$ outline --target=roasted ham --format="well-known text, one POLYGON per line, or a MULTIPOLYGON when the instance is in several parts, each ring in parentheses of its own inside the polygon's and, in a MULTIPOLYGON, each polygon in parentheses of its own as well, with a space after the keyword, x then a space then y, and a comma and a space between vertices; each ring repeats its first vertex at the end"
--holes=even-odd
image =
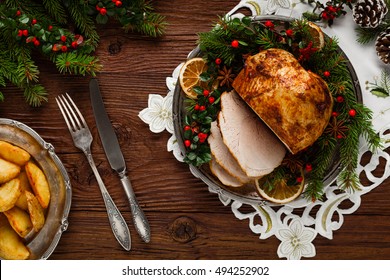
POLYGON ((221 95, 221 110, 218 116, 218 121, 223 141, 230 152, 246 175, 253 178, 261 177, 272 172, 276 167, 280 165, 285 155, 286 150, 283 144, 240 97, 239 97, 235 91, 226 92, 221 95))
POLYGON ((317 75, 304 69, 291 53, 280 49, 268 49, 246 59, 245 65, 232 84, 234 89, 279 138, 293 154, 298 152, 313 144, 323 132, 329 121, 332 111, 333 103, 333 99, 325 81, 317 75))

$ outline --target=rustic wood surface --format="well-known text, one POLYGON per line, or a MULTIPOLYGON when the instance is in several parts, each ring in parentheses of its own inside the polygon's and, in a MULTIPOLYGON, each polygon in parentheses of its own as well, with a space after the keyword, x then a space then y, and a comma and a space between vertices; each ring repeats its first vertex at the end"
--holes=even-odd
MULTIPOLYGON (((98 75, 106 108, 118 135, 136 195, 151 225, 152 238, 149 244, 143 243, 137 234, 132 223, 129 208, 117 175, 112 171, 105 157, 98 135, 89 98, 88 77, 67 76, 58 74, 54 66, 43 59, 39 62, 41 81, 50 94, 48 103, 39 108, 32 108, 25 104, 22 93, 11 85, 3 91, 7 100, 0 104, 0 116, 21 121, 34 129, 48 142, 52 143, 71 177, 73 196, 68 228, 50 259, 278 259, 276 252, 280 242, 274 237, 262 240, 248 228, 248 221, 239 221, 228 207, 223 206, 216 195, 210 193, 203 182, 193 177, 185 164, 179 163, 167 149, 168 132, 153 134, 145 123, 140 120, 138 113, 147 106, 148 94, 155 93, 164 95, 167 91, 165 79, 196 45, 197 32, 209 30, 217 18, 233 8, 239 1, 205 0, 187 1, 174 0, 170 1, 155 1, 156 10, 165 16, 169 23, 164 38, 153 39, 134 34, 125 34, 115 23, 100 28, 101 42, 97 52, 105 69, 98 75), (54 99, 58 94, 69 92, 85 116, 94 136, 93 155, 108 189, 128 223, 132 236, 132 250, 128 253, 122 249, 115 239, 109 226, 103 202, 96 181, 84 155, 75 147, 54 99)), ((363 197, 361 206, 354 214, 345 216, 343 226, 334 232, 333 241, 319 236, 315 239, 316 259, 390 259, 390 181, 386 180, 382 185, 363 197)))

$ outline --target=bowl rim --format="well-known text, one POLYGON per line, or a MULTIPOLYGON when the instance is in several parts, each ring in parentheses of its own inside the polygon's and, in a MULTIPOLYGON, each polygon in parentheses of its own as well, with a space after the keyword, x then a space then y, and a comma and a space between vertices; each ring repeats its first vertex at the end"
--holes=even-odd
MULTIPOLYGON (((259 197, 261 196, 255 197, 235 193, 220 186, 223 184, 218 182, 212 175, 203 173, 200 167, 189 165, 192 174, 203 181, 213 192, 223 195, 231 199, 239 201, 244 203, 251 204, 267 203, 270 206, 283 206, 280 204, 276 204, 259 197)), ((182 133, 182 126, 184 110, 181 106, 183 99, 183 92, 180 85, 179 77, 174 90, 174 93, 172 107, 172 112, 174 128, 174 134, 177 140, 181 152, 185 155, 186 151, 182 133)), ((338 46, 338 51, 345 57, 347 66, 353 82, 353 88, 358 102, 362 103, 362 92, 359 80, 355 70, 346 53, 338 46)), ((333 165, 328 173, 323 180, 324 189, 325 189, 336 180, 339 173, 341 172, 340 163, 338 162, 333 165)), ((297 18, 285 16, 273 15, 261 15, 259 16, 254 16, 250 17, 254 22, 259 21, 272 20, 290 22, 297 20, 297 18)), ((199 45, 189 53, 187 60, 196 57, 201 53, 199 45)), ((296 200, 302 199, 302 194, 300 197, 293 201, 283 205, 288 205, 291 203, 295 203, 296 200)))
POLYGON ((60 222, 52 240, 47 248, 40 257, 39 259, 45 260, 49 258, 54 251, 57 246, 59 242, 63 232, 67 230, 69 224, 68 219, 71 207, 72 199, 72 189, 70 179, 68 174, 62 162, 54 150, 54 146, 43 139, 35 130, 23 123, 12 119, 6 118, 0 118, 0 125, 7 125, 21 130, 28 134, 38 143, 40 147, 48 152, 48 154, 60 172, 61 175, 64 182, 65 192, 64 210, 60 218, 60 222))

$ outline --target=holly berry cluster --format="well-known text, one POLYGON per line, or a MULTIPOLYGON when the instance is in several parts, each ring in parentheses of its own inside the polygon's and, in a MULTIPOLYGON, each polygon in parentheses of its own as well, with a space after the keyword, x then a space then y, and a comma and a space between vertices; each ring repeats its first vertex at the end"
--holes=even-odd
POLYGON ((312 12, 306 12, 302 14, 310 20, 316 21, 317 20, 323 20, 327 22, 330 27, 336 18, 339 18, 347 13, 345 9, 346 6, 352 9, 352 4, 355 0, 331 0, 324 3, 317 0, 308 0, 308 4, 316 4, 312 12))
POLYGON ((44 54, 49 54, 53 52, 66 52, 74 50, 84 45, 84 39, 81 35, 72 33, 70 30, 59 27, 44 19, 37 19, 27 14, 20 10, 10 12, 14 15, 10 19, 15 27, 14 36, 16 40, 23 44, 31 45, 41 50, 44 54))
POLYGON ((127 13, 126 8, 122 1, 116 0, 91 0, 90 2, 89 0, 90 13, 92 14, 96 14, 96 22, 100 24, 104 24, 108 21, 109 17, 125 15, 127 13))
MULTIPOLYGON (((206 141, 209 135, 211 122, 215 120, 220 108, 220 91, 217 89, 211 89, 211 87, 204 88, 200 86, 195 86, 193 90, 197 95, 196 100, 190 99, 187 101, 191 103, 189 107, 190 114, 185 119, 185 124, 183 130, 184 144, 189 152, 186 156, 186 162, 198 165, 209 162, 210 160, 210 151, 206 141)), ((202 78, 208 81, 210 80, 205 77, 202 78)))

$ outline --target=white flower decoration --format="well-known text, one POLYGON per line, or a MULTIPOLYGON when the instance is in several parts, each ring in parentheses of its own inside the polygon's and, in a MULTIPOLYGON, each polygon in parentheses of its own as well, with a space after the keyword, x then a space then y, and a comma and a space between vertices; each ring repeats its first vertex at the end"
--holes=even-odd
POLYGON ((165 98, 160 95, 156 94, 149 94, 148 104, 148 108, 143 109, 138 115, 141 119, 143 121, 148 124, 151 131, 155 133, 160 133, 166 129, 169 133, 173 133, 172 105, 173 95, 167 95, 165 98))
POLYGON ((177 83, 178 81, 179 74, 181 69, 184 64, 185 63, 181 63, 175 68, 172 74, 172 77, 167 77, 166 80, 166 85, 168 89, 169 90, 168 95, 173 94, 177 83))
POLYGON ((184 155, 183 155, 179 146, 178 143, 176 136, 173 134, 169 139, 167 144, 167 148, 168 152, 173 152, 173 154, 178 161, 183 162, 184 160, 184 155))
POLYGON ((279 257, 281 258, 285 257, 290 260, 298 260, 302 257, 314 257, 316 253, 314 245, 311 242, 313 241, 317 234, 314 229, 306 227, 305 228, 300 219, 294 219, 288 227, 280 229, 276 232, 276 237, 282 241, 278 248, 277 252, 279 257))
POLYGON ((271 13, 275 12, 280 8, 289 9, 291 5, 290 0, 268 0, 267 5, 267 10, 271 13))

